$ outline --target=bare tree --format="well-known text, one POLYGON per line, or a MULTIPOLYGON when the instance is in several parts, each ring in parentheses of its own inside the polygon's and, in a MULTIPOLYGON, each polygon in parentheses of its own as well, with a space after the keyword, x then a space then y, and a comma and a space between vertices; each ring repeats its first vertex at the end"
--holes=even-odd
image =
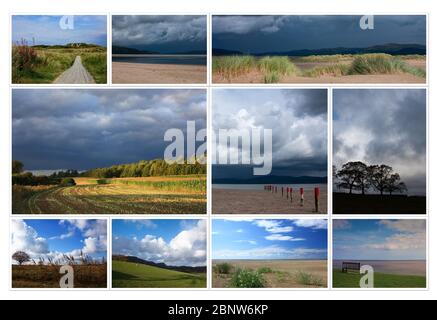
POLYGON ((17 251, 12 255, 12 259, 16 261, 17 261, 20 266, 29 261, 30 261, 30 256, 26 253, 22 251, 17 251))

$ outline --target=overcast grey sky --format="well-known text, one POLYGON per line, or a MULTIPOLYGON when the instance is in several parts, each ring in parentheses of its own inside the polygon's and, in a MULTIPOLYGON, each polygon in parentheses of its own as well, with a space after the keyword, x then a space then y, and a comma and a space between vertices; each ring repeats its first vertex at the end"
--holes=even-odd
POLYGON ((306 49, 315 49, 345 47, 359 48, 392 43, 405 44, 426 44, 426 16, 375 16, 375 30, 361 30, 359 23, 362 16, 322 16, 311 16, 307 15, 295 16, 234 16, 213 16, 213 48, 242 51, 244 53, 257 53, 306 49))
POLYGON ((176 53, 190 51, 206 50, 206 37, 207 35, 206 16, 174 15, 117 15, 112 17, 113 27, 112 35, 113 39, 113 45, 118 46, 134 48, 143 50, 156 51, 163 53, 176 53))
POLYGON ((206 128, 206 90, 170 89, 112 89, 108 90, 96 89, 18 89, 13 91, 13 158, 23 162, 26 170, 75 169, 84 170, 99 167, 164 157, 164 151, 169 142, 164 142, 164 134, 167 129, 176 128, 186 131, 187 121, 196 121, 197 130, 206 128))
POLYGON ((371 89, 357 90, 334 90, 334 164, 339 168, 348 161, 362 161, 368 164, 379 164, 383 163, 393 167, 395 171, 399 173, 406 184, 410 193, 424 194, 426 190, 426 91, 422 89, 371 89))

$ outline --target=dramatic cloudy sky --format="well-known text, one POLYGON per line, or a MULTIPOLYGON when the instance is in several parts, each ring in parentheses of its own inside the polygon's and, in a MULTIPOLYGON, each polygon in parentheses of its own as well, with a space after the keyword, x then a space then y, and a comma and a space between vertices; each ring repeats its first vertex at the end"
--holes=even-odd
POLYGON ((45 259, 50 258, 57 260, 62 259, 63 254, 71 255, 78 259, 81 252, 96 259, 107 258, 107 220, 22 220, 14 219, 12 222, 12 241, 11 246, 12 254, 18 251, 23 251, 30 255, 32 259, 37 261, 40 257, 45 259))
POLYGON ((426 220, 334 220, 334 260, 341 260, 346 259, 355 260, 426 260, 426 220))
POLYGON ((150 15, 134 16, 113 16, 113 45, 127 47, 164 53, 178 53, 190 51, 206 51, 206 34, 207 36, 206 16, 196 16, 170 15, 156 16, 150 15))
POLYGON ((316 220, 307 219, 295 220, 282 220, 278 219, 272 220, 230 219, 215 219, 213 222, 213 259, 303 259, 327 259, 327 221, 322 219, 316 220))
POLYGON ((386 90, 334 90, 334 141, 333 150, 334 154, 333 161, 337 168, 349 161, 362 161, 368 164, 387 164, 400 174, 407 186, 410 194, 425 194, 426 190, 426 91, 421 89, 407 90, 386 90))
POLYGON ((344 47, 365 47, 390 43, 409 44, 426 44, 426 16, 375 16, 375 29, 363 31, 359 24, 361 16, 213 16, 213 48, 236 50, 246 53, 261 53, 265 52, 344 47))
POLYGON ((171 266, 206 266, 206 237, 206 220, 180 220, 176 219, 166 220, 113 220, 113 245, 112 249, 114 255, 134 256, 149 261, 157 263, 164 263, 171 266))
POLYGON ((164 141, 164 133, 171 128, 177 128, 186 131, 187 121, 196 121, 197 131, 206 127, 206 96, 204 90, 124 90, 120 89, 106 90, 58 90, 48 89, 38 90, 26 89, 13 91, 13 158, 23 162, 26 170, 42 170, 71 169, 84 170, 93 168, 160 158, 164 158, 164 150, 170 143, 164 141))
MULTIPOLYGON (((253 90, 229 89, 216 89, 213 93, 213 122, 214 132, 218 134, 219 129, 251 130, 252 128, 271 129, 273 137, 272 151, 273 155, 273 168, 272 175, 293 176, 314 176, 325 177, 327 168, 327 95, 326 90, 272 89, 253 90)), ((214 178, 251 178, 253 174, 252 167, 242 166, 221 165, 214 167, 214 178)), ((225 148, 227 144, 217 144, 217 149, 213 149, 213 159, 225 148)), ((230 153, 237 153, 240 151, 228 149, 230 153)))
POLYGON ((14 43, 19 42, 23 39, 32 45, 34 40, 36 45, 63 45, 69 43, 85 43, 101 45, 106 47, 107 43, 107 16, 74 16, 74 29, 61 29, 59 23, 63 16, 22 16, 13 16, 12 21, 12 40, 14 43))

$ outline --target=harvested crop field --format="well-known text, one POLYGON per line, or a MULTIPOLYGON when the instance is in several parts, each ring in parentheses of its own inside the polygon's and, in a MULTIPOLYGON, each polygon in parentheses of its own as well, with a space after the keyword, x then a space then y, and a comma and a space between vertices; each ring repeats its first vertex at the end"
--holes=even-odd
POLYGON ((42 189, 38 187, 24 186, 13 186, 13 214, 20 214, 206 214, 206 177, 194 176, 185 176, 183 177, 104 179, 75 178, 76 186, 59 186, 42 189))

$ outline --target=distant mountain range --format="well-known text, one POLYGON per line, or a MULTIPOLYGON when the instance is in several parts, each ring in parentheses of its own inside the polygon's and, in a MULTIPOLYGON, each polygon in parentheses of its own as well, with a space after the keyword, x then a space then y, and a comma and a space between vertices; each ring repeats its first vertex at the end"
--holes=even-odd
POLYGON ((200 267, 178 266, 169 266, 163 263, 156 263, 149 261, 144 260, 137 257, 131 256, 114 255, 112 258, 113 261, 119 261, 132 263, 145 265, 164 269, 188 273, 206 273, 207 271, 207 267, 200 267))
POLYGON ((426 55, 427 50, 425 45, 413 44, 397 44, 393 43, 393 44, 378 45, 364 48, 348 48, 342 47, 318 49, 311 50, 307 49, 298 50, 282 51, 283 52, 273 51, 253 54, 249 53, 245 53, 238 51, 229 50, 217 48, 213 48, 212 51, 213 56, 243 55, 262 56, 292 56, 299 57, 317 55, 353 54, 384 53, 394 55, 410 55, 415 54, 422 55, 426 55))
POLYGON ((245 179, 231 178, 213 179, 213 184, 327 184, 327 177, 318 177, 304 176, 298 177, 276 176, 260 176, 255 178, 245 179))
POLYGON ((112 49, 112 53, 115 54, 133 54, 131 55, 138 54, 163 54, 184 55, 205 55, 207 54, 206 50, 197 50, 182 52, 167 53, 163 53, 155 51, 142 50, 134 48, 125 47, 117 46, 113 46, 112 49))

